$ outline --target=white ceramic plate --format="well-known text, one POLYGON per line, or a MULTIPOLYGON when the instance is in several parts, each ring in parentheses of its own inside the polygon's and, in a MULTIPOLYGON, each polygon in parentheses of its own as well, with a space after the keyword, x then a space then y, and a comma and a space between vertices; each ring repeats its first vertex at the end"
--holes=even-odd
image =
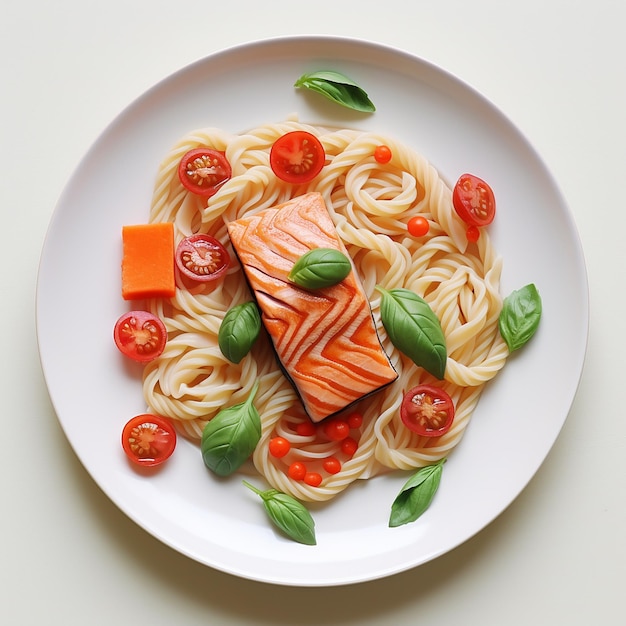
POLYGON ((579 381, 587 342, 588 300, 585 266, 575 225, 551 175, 528 142, 503 114, 466 84, 433 65, 401 51, 356 40, 309 36, 269 40, 243 45, 206 58, 163 80, 123 111, 104 132, 79 164, 54 212, 42 254, 37 293, 37 320, 40 354, 50 395, 65 433, 84 466, 112 501, 141 527, 177 551, 219 570, 259 581, 304 586, 340 585, 382 577, 420 565, 454 548, 485 527, 511 503, 530 480, 550 450, 568 414, 579 381), (441 486, 432 507, 416 523, 393 529, 387 527, 390 504, 407 476, 386 476, 354 485, 332 503, 312 508, 316 522, 318 546, 303 546, 277 535, 267 520, 260 501, 245 489, 211 479, 200 461, 198 449, 182 438, 174 455, 157 475, 145 478, 128 466, 118 441, 124 421, 144 409, 139 369, 125 364, 112 343, 112 324, 127 307, 120 297, 121 225, 146 221, 157 165, 173 143, 190 129, 214 125, 236 133, 264 122, 279 122, 296 111, 302 121, 375 130, 403 139, 429 158, 450 181, 466 170, 480 172, 496 190, 500 213, 489 231, 504 259, 503 294, 534 281, 542 295, 544 312, 538 335, 512 359, 482 397, 466 435, 446 465, 441 486), (324 68, 342 71, 364 87, 377 107, 375 115, 359 115, 292 86, 301 73, 324 68))

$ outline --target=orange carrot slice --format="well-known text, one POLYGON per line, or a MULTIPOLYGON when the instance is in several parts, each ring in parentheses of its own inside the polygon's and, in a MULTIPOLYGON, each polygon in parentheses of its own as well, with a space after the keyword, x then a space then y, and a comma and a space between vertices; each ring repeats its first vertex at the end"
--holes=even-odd
POLYGON ((158 297, 173 297, 175 293, 174 254, 174 231, 172 222, 150 224, 128 225, 122 227, 123 254, 122 265, 122 297, 126 300, 134 300, 158 297))

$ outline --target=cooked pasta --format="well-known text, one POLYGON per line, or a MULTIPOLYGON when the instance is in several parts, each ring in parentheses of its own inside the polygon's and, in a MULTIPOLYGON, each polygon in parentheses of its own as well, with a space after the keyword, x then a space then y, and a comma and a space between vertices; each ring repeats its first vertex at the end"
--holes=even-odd
POLYGON ((239 365, 226 360, 218 346, 217 337, 222 318, 232 306, 252 299, 241 269, 236 262, 217 286, 178 290, 172 300, 152 300, 149 307, 164 320, 170 337, 162 355, 145 367, 143 388, 145 399, 151 411, 172 418, 187 437, 198 440, 205 424, 223 408, 245 400, 257 379, 260 387, 254 402, 262 418, 262 437, 252 457, 254 468, 274 487, 307 502, 328 500, 359 478, 368 478, 393 469, 409 470, 433 463, 450 453, 462 437, 485 384, 501 369, 509 353, 498 331, 501 261, 485 231, 476 243, 467 243, 466 228, 453 209, 451 189, 423 156, 394 139, 371 132, 324 129, 291 120, 265 125, 238 136, 215 128, 197 130, 180 139, 163 160, 158 171, 149 221, 173 221, 176 241, 197 232, 208 233, 220 240, 234 257, 225 224, 246 214, 268 208, 310 191, 321 193, 368 296, 381 342, 399 375, 395 383, 356 406, 364 421, 349 434, 356 450, 346 451, 341 442, 330 441, 301 426, 309 422, 295 392, 278 365, 269 340, 263 334, 239 365), (395 349, 387 337, 379 315, 380 295, 375 287, 410 289, 427 301, 441 322, 448 351, 445 380, 438 381, 395 349), (269 165, 269 150, 276 139, 291 130, 306 130, 319 137, 326 152, 326 165, 310 184, 297 186, 279 181, 269 165), (441 385, 453 399, 457 413, 451 429, 439 438, 420 437, 402 425, 399 410, 404 391, 423 383, 441 385), (187 151, 205 145, 224 152, 232 167, 232 177, 208 201, 185 191, 177 178, 178 162, 187 151), (289 477, 286 467, 297 459, 324 476, 319 487, 289 477), (407 233, 407 220, 418 214, 427 219, 431 228, 426 236, 416 239, 407 233), (277 458, 268 453, 270 438, 280 435, 292 443, 287 457, 277 458), (372 155, 381 143, 391 147, 393 160, 381 166, 372 155), (341 470, 334 474, 324 472, 323 461, 331 456, 341 461, 341 470))

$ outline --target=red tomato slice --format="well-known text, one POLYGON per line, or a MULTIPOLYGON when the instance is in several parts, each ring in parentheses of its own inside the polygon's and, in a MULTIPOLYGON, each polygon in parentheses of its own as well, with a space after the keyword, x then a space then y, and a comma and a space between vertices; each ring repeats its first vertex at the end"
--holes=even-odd
POLYGON ((417 434, 428 437, 433 437, 445 434, 450 428, 454 419, 455 410, 451 398, 443 389, 428 385, 419 385, 405 393, 400 410, 401 419, 406 427, 417 434))
POLYGON ((220 241, 207 234, 197 234, 185 238, 178 244, 175 256, 176 266, 183 276, 195 282, 210 282, 218 279, 226 272, 230 264, 230 257, 227 251, 220 241))
POLYGON ((323 167, 325 160, 325 152, 321 143, 314 135, 306 131, 292 131, 280 137, 273 145, 270 152, 270 165, 277 177, 286 182, 293 183, 307 183, 317 176, 323 167))
POLYGON ((148 362, 159 356, 163 352, 167 339, 167 330, 161 319, 148 311, 136 310, 122 315, 117 321, 114 328, 114 340, 118 348, 125 356, 140 362, 148 362))
POLYGON ((453 205, 460 218, 467 224, 471 226, 481 227, 490 224, 493 220, 495 216, 496 206, 494 193, 489 185, 483 180, 471 174, 463 174, 458 180, 453 190, 453 205))
POLYGON ((170 457, 176 446, 177 438, 175 430, 171 423, 162 417, 150 414, 140 414, 129 420, 123 429, 121 441, 124 452, 133 463, 146 467, 151 467, 161 464, 170 457))
POLYGON ((185 188, 192 193, 208 198, 215 194, 222 185, 232 177, 232 169, 224 153, 208 148, 198 148, 187 152, 180 161, 178 171, 180 181, 185 188))

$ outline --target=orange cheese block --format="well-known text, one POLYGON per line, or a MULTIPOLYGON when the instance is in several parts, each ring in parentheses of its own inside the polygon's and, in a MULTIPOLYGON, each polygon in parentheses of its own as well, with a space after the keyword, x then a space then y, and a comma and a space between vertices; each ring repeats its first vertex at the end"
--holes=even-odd
POLYGON ((229 223, 228 229, 231 240, 259 306, 263 323, 269 334, 282 368, 298 393, 310 418, 316 422, 345 409, 355 402, 393 382, 398 376, 383 349, 377 334, 367 297, 354 270, 337 285, 316 290, 303 289, 289 281, 288 275, 294 263, 304 254, 314 248, 336 248, 350 258, 337 232, 321 195, 313 192, 295 198, 285 203, 229 223))
POLYGON ((122 297, 126 300, 134 300, 157 297, 173 297, 175 293, 174 252, 174 231, 172 222, 150 224, 128 225, 122 228, 123 253, 122 266, 122 297))

